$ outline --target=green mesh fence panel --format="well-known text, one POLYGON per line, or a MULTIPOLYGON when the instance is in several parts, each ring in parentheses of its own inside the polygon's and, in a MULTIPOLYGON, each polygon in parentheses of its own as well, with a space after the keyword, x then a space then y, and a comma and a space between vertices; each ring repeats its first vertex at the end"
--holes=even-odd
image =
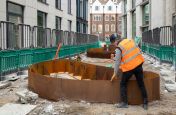
MULTIPOLYGON (((19 69, 25 68, 34 63, 42 62, 44 61, 53 59, 55 55, 57 48, 58 47, 54 47, 52 48, 39 48, 31 49, 15 50, 1 51, 0 54, 0 72, 6 72, 19 69)), ((99 45, 97 41, 96 43, 92 43, 80 45, 68 46, 62 46, 58 55, 60 57, 58 58, 63 58, 71 56, 85 52, 87 49, 91 48, 95 48, 99 47, 99 45)))

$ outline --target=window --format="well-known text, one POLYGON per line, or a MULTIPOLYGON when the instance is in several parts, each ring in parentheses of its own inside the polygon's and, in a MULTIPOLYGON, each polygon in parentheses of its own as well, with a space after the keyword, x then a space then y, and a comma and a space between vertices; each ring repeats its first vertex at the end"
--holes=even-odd
POLYGON ((99 10, 99 6, 95 6, 95 11, 98 11, 99 10))
POLYGON ((78 20, 77 23, 77 32, 80 32, 80 24, 78 20))
POLYGON ((111 21, 115 21, 115 15, 111 15, 111 21))
POLYGON ((143 10, 143 25, 148 25, 149 23, 149 4, 145 4, 147 5, 144 5, 143 10))
POLYGON ((92 26, 92 31, 95 32, 96 32, 96 25, 94 23, 92 26))
POLYGON ((57 17, 56 15, 56 29, 61 30, 61 19, 62 21, 61 17, 57 17))
POLYGON ((46 3, 46 0, 37 0, 43 3, 46 3))
POLYGON ((61 0, 55 0, 55 4, 57 9, 61 10, 61 0))
POLYGON ((72 21, 70 20, 68 20, 68 31, 70 31, 71 33, 72 29, 72 21))
POLYGON ((102 25, 100 23, 98 26, 98 32, 102 32, 102 25))
POLYGON ((37 13, 37 18, 38 26, 45 27, 46 27, 46 13, 39 11, 37 13))
POLYGON ((83 17, 83 2, 84 1, 80 0, 80 17, 84 18, 83 17))
POLYGON ((94 21, 101 21, 102 20, 102 16, 100 15, 94 15, 94 19, 93 17, 94 21))
POLYGON ((124 0, 124 13, 128 12, 127 11, 127 0, 124 0))
POLYGON ((7 20, 14 23, 19 24, 19 23, 23 23, 23 7, 19 5, 18 5, 8 2, 7 13, 7 20))
POLYGON ((88 14, 89 16, 88 12, 89 8, 88 7, 89 2, 88 4, 88 0, 86 0, 86 15, 85 13, 86 17, 86 20, 88 20, 88 14))
POLYGON ((87 25, 85 24, 83 24, 83 33, 87 33, 87 25))
POLYGON ((71 14, 71 0, 68 0, 68 14, 71 14))
POLYGON ((172 18, 172 24, 173 26, 176 25, 176 15, 173 15, 172 18))
POLYGON ((113 23, 111 26, 111 32, 115 32, 115 25, 113 23))
POLYGON ((124 19, 124 37, 127 37, 127 16, 125 14, 124 19))
POLYGON ((106 15, 105 17, 105 21, 109 21, 109 15, 106 15))
POLYGON ((109 24, 106 24, 105 27, 105 31, 108 32, 109 32, 109 24))
MULTIPOLYGON (((15 31, 15 32, 12 31, 13 27, 12 29, 13 26, 10 24, 11 25, 6 25, 6 29, 4 29, 3 34, 7 35, 6 36, 6 43, 4 44, 3 45, 4 48, 13 48, 17 47, 19 48, 24 46, 23 38, 21 35, 25 32, 21 31, 20 33, 15 31), (22 37, 22 39, 20 38, 22 37), (14 35, 11 35, 12 34, 14 35)), ((23 23, 23 6, 15 4, 8 2, 7 3, 7 21, 8 21, 12 22, 16 24, 20 24, 23 23)))
POLYGON ((39 11, 37 13, 37 18, 38 26, 45 27, 46 27, 46 13, 39 11))
POLYGON ((136 0, 132 0, 132 8, 135 8, 136 4, 136 0))
POLYGON ((132 37, 135 38, 136 34, 136 11, 132 12, 132 37))
POLYGON ((112 6, 108 6, 108 10, 111 11, 112 10, 112 6))
POLYGON ((142 20, 143 26, 142 31, 144 32, 148 30, 149 24, 149 4, 147 4, 143 6, 143 15, 142 20))

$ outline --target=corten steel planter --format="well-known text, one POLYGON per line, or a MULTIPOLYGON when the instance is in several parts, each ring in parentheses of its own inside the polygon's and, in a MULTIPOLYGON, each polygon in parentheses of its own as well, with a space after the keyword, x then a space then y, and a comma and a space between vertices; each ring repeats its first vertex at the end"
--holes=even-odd
POLYGON ((87 55, 88 57, 97 58, 103 58, 107 59, 111 58, 111 54, 114 54, 115 53, 115 49, 114 46, 110 46, 107 48, 108 47, 96 48, 92 48, 88 50, 87 51, 87 55))
MULTIPOLYGON (((84 100, 90 102, 116 103, 121 101, 120 100, 120 77, 118 77, 115 81, 111 82, 110 81, 111 77, 113 73, 113 68, 106 67, 93 65, 75 61, 63 60, 56 60, 52 61, 49 61, 36 64, 33 65, 29 67, 29 83, 28 85, 30 89, 38 94, 39 94, 39 96, 43 98, 52 100, 57 101, 60 99, 79 100, 84 100), (81 76, 82 80, 74 80, 57 78, 49 77, 50 73, 56 73, 59 72, 67 72, 72 73, 76 76, 81 76)), ((144 74, 144 80, 146 87, 149 101, 158 100, 160 99, 160 79, 158 74, 151 72, 145 71, 144 74)), ((128 90, 128 98, 129 104, 140 104, 142 103, 142 99, 141 94, 134 76, 129 80, 127 92, 128 90)))

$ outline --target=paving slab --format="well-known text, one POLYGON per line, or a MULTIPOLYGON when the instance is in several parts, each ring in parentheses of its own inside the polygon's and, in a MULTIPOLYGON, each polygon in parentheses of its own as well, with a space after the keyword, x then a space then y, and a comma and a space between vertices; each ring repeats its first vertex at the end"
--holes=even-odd
POLYGON ((25 115, 29 113, 31 111, 36 107, 36 105, 32 105, 28 104, 24 105, 26 104, 18 104, 8 103, 4 105, 5 106, 0 107, 0 114, 3 115, 25 115))
POLYGON ((38 96, 38 94, 32 92, 27 90, 23 90, 23 91, 16 92, 16 94, 19 98, 21 102, 21 103, 26 104, 24 103, 35 102, 37 100, 38 96))

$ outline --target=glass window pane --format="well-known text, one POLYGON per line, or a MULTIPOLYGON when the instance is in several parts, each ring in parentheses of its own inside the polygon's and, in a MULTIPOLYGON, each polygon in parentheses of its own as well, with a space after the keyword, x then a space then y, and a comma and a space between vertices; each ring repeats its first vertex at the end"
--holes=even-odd
POLYGON ((37 16, 38 20, 37 18, 38 24, 38 26, 45 27, 46 27, 46 13, 45 13, 38 11, 37 16))
POLYGON ((136 34, 136 12, 135 10, 132 14, 132 37, 135 38, 136 34))
POLYGON ((11 13, 18 14, 19 15, 23 15, 23 10, 22 6, 11 3, 8 3, 8 12, 11 13))
POLYGON ((60 17, 56 17, 56 29, 61 30, 61 18, 60 17))
POLYGON ((149 4, 148 4, 144 6, 143 9, 143 25, 148 25, 149 23, 149 4))

